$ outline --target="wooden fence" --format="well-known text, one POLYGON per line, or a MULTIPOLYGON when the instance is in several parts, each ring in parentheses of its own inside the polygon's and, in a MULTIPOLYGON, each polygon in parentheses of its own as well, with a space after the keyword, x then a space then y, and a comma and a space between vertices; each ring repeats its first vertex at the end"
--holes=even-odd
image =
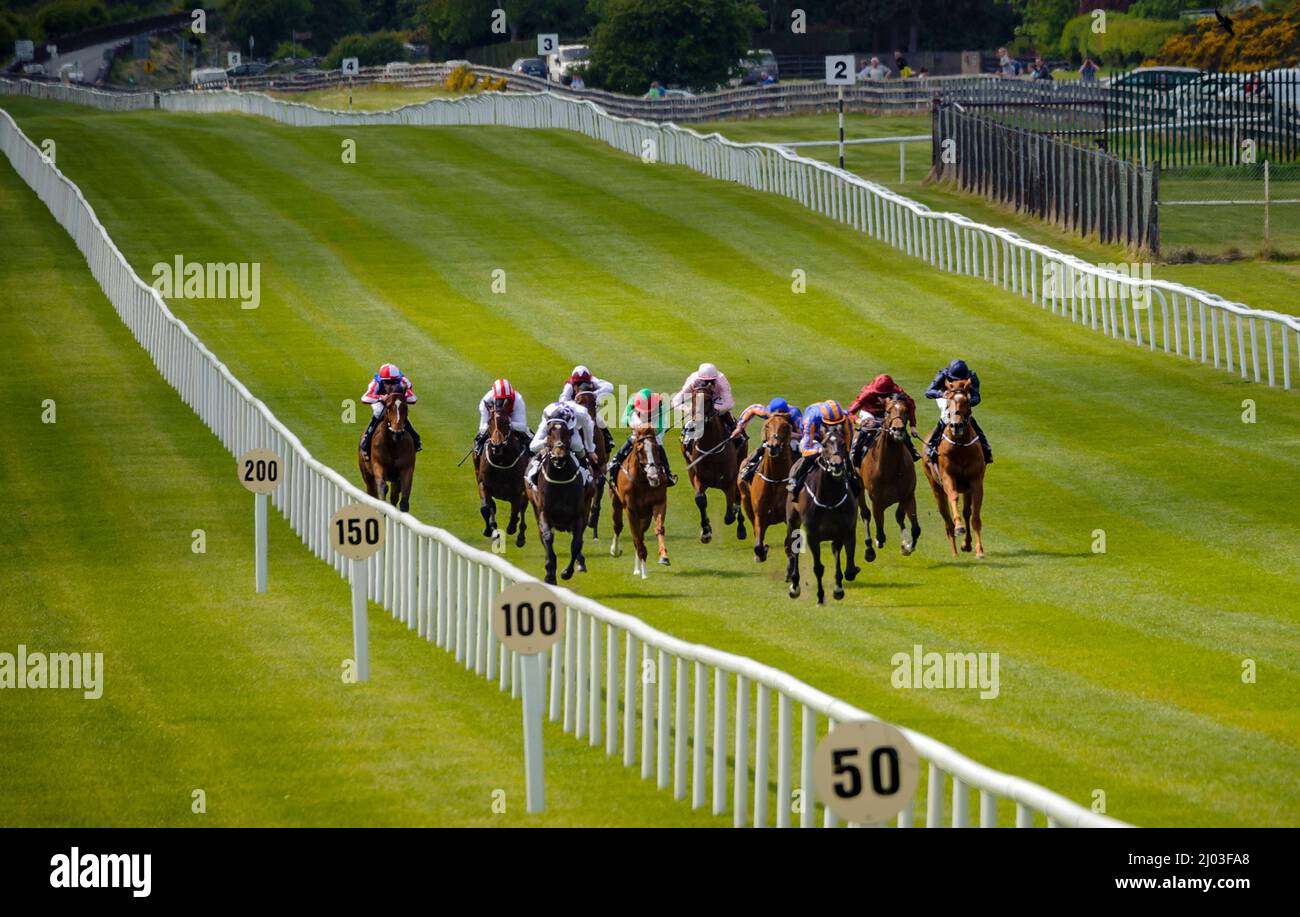
POLYGON ((947 102, 933 106, 931 177, 1006 204, 1084 236, 1092 236, 1104 243, 1121 244, 1136 252, 1154 255, 1159 253, 1158 202, 1158 168, 1147 168, 1104 153, 1034 132, 1011 127, 947 102))

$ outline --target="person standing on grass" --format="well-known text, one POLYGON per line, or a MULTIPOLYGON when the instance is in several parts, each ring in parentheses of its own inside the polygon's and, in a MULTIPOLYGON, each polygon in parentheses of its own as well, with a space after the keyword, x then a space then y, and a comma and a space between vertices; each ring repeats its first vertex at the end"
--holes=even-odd
POLYGON ((1095 83, 1097 80, 1098 67, 1090 58, 1086 58, 1079 70, 1080 81, 1084 83, 1095 83))
POLYGON ((1030 74, 1031 79, 1050 81, 1054 79, 1050 69, 1041 57, 1035 59, 1033 67, 1030 74))
POLYGON ((1001 47, 997 49, 999 71, 1002 76, 1007 77, 1014 77, 1018 75, 1018 66, 1016 62, 1008 53, 1006 47, 1001 47))
POLYGON ((873 80, 882 80, 887 78, 890 74, 890 69, 882 64, 878 57, 872 57, 867 65, 857 74, 860 79, 873 80))

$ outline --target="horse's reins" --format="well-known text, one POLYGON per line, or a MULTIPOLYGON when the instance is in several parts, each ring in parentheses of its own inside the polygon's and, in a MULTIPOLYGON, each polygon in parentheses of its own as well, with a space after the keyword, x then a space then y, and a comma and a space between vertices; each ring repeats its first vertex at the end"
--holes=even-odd
POLYGON ((692 462, 687 467, 688 470, 711 455, 717 453, 727 446, 732 444, 732 440, 729 436, 716 446, 708 450, 703 452, 692 462))

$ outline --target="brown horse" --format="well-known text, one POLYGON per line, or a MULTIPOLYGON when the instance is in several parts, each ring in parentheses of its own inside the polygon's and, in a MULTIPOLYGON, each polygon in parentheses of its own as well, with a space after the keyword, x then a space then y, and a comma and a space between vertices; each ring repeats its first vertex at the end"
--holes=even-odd
POLYGON ((626 508, 636 558, 632 573, 646 580, 648 573, 645 534, 653 520, 658 544, 659 564, 666 566, 670 564, 665 542, 665 519, 667 503, 667 474, 658 461, 658 445, 654 428, 645 424, 634 431, 634 445, 621 467, 621 472, 610 485, 614 534, 610 549, 611 556, 621 556, 619 540, 623 527, 623 512, 626 508))
POLYGON ((885 414, 881 422, 882 429, 861 463, 861 473, 865 488, 865 497, 860 508, 865 527, 865 558, 867 562, 875 561, 875 548, 885 546, 884 511, 896 503, 895 518, 900 528, 901 554, 906 557, 912 553, 920 533, 915 496, 916 478, 914 463, 906 443, 908 412, 907 400, 895 396, 887 402, 885 414), (874 516, 877 536, 876 546, 872 545, 871 522, 874 516), (905 516, 911 521, 910 533, 905 523, 905 516))
POLYGON ((938 468, 926 460, 924 471, 933 491, 940 514, 944 521, 952 555, 957 556, 956 537, 964 537, 962 551, 972 551, 972 529, 976 557, 983 559, 981 510, 983 497, 983 484, 986 466, 979 440, 972 427, 968 380, 955 380, 947 383, 949 421, 941 431, 942 439, 938 447, 938 468), (961 522, 954 523, 959 517, 959 498, 961 522))
POLYGON ((856 539, 857 501, 850 478, 855 472, 836 433, 828 433, 821 444, 815 467, 810 470, 800 491, 790 496, 787 505, 787 530, 786 547, 788 563, 786 581, 790 583, 789 596, 796 599, 800 594, 799 554, 805 540, 813 555, 813 567, 817 582, 817 602, 824 605, 825 595, 822 581, 824 569, 821 557, 821 543, 830 540, 835 558, 835 585, 833 596, 838 600, 844 597, 843 580, 853 581, 860 569, 854 565, 853 550, 856 539), (802 536, 798 534, 801 524, 806 529, 802 536))
POLYGON ((514 535, 517 529, 516 547, 523 547, 526 542, 526 510, 529 502, 523 485, 528 456, 528 443, 510 427, 510 419, 504 401, 497 401, 489 419, 488 438, 475 466, 475 470, 481 504, 480 511, 485 523, 483 535, 495 538, 498 530, 496 518, 496 500, 504 500, 510 505, 511 512, 506 535, 514 535))
POLYGON ((786 523, 787 486, 793 462, 791 447, 793 428, 789 416, 775 413, 764 423, 762 444, 758 448, 764 452, 755 473, 755 479, 752 483, 744 481, 738 475, 737 482, 743 510, 754 530, 754 553, 756 562, 764 562, 768 555, 765 537, 767 527, 786 523))
POLYGON ((570 450, 570 434, 563 421, 548 422, 545 444, 538 457, 540 463, 536 486, 527 485, 529 499, 534 509, 539 535, 547 552, 545 582, 555 585, 557 561, 553 544, 555 530, 572 532, 571 556, 567 566, 560 575, 564 580, 571 579, 576 565, 578 572, 586 572, 585 558, 582 553, 583 541, 591 497, 589 485, 583 479, 582 464, 570 450))
POLYGON ((596 428, 595 433, 594 466, 595 484, 588 525, 592 530, 592 538, 598 538, 598 527, 604 483, 605 469, 609 456, 605 430, 599 426, 597 396, 592 383, 580 383, 578 391, 574 395, 574 401, 585 408, 596 428))
POLYGON ((416 456, 414 442, 407 429, 407 403, 400 394, 391 393, 383 397, 383 419, 373 435, 369 460, 364 456, 358 443, 358 464, 368 495, 380 499, 386 499, 403 512, 408 512, 416 456))
POLYGON ((706 491, 711 488, 722 490, 726 498, 724 525, 738 524, 737 537, 742 540, 746 537, 744 517, 740 510, 739 494, 736 483, 738 467, 738 448, 743 451, 743 444, 738 447, 735 441, 730 439, 721 414, 717 412, 713 399, 713 386, 711 382, 696 383, 694 394, 694 415, 683 435, 682 451, 688 465, 688 475, 695 494, 694 498, 700 514, 701 530, 700 541, 707 544, 712 539, 712 527, 708 516, 706 491))

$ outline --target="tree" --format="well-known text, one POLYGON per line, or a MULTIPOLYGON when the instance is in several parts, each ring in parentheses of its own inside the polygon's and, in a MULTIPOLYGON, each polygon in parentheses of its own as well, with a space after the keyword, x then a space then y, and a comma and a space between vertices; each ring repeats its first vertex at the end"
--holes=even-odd
POLYGON ((714 89, 740 70, 739 63, 749 48, 751 33, 763 25, 763 15, 754 0, 607 0, 603 5, 604 18, 592 32, 589 80, 610 90, 629 93, 643 92, 652 81, 698 89, 714 89))
POLYGON ((313 0, 313 11, 305 23, 298 23, 297 28, 301 31, 309 31, 313 34, 310 42, 314 48, 322 51, 330 49, 338 39, 343 36, 363 32, 366 28, 366 15, 362 7, 361 0, 313 0))
POLYGON ((289 39, 291 29, 306 30, 313 7, 311 0, 231 0, 224 10, 224 20, 227 33, 237 47, 246 48, 250 34, 260 43, 264 53, 277 46, 280 41, 289 39))

